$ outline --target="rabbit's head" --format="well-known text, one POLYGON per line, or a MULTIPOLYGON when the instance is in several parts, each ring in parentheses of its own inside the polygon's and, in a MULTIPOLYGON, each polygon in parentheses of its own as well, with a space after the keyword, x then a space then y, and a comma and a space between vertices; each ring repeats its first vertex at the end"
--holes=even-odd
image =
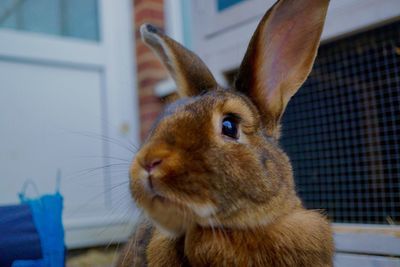
POLYGON ((207 67, 195 54, 186 49, 151 25, 142 25, 141 30, 142 38, 160 57, 176 83, 180 99, 168 106, 159 118, 133 162, 131 169, 131 190, 136 201, 160 229, 174 236, 183 233, 188 226, 194 223, 204 226, 221 226, 233 228, 250 228, 266 224, 302 205, 295 192, 290 160, 278 145, 280 120, 288 102, 306 79, 312 67, 317 51, 329 0, 280 0, 263 17, 251 40, 238 74, 234 87, 227 89, 220 87, 207 67))

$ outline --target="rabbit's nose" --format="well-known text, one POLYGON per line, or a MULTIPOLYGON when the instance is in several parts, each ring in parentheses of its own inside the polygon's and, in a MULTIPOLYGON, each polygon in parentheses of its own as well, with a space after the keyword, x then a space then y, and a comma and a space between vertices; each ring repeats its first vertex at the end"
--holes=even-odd
POLYGON ((162 160, 160 159, 154 159, 147 161, 144 165, 144 169, 150 174, 154 169, 162 163, 162 160))

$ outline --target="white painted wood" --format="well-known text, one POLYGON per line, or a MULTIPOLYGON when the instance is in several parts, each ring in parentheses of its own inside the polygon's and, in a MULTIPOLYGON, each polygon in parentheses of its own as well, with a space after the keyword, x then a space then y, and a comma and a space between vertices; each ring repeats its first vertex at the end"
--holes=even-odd
POLYGON ((0 31, 0 53, 1 57, 16 60, 22 59, 25 61, 34 61, 49 62, 54 64, 58 63, 65 64, 79 65, 81 66, 85 65, 94 68, 99 68, 105 63, 105 59, 102 53, 104 49, 101 43, 86 41, 81 41, 77 39, 48 35, 34 33, 28 32, 11 30, 2 28, 0 31))
POLYGON ((341 251, 355 253, 362 253, 382 255, 400 256, 400 226, 392 225, 378 225, 356 224, 341 224, 335 223, 333 225, 335 232, 335 246, 337 251, 341 251))
POLYGON ((341 253, 337 253, 334 260, 334 266, 337 267, 393 267, 400 267, 400 258, 391 258, 378 256, 362 255, 357 255, 341 253))
MULTIPOLYGON (((95 155, 102 155, 102 148, 96 141, 82 142, 82 137, 73 133, 84 129, 89 132, 101 132, 102 128, 101 117, 101 72, 95 71, 83 71, 79 69, 55 68, 51 66, 13 62, 0 61, 0 78, 2 86, 0 93, 0 125, 2 137, 0 141, 1 159, 0 175, 1 179, 1 204, 18 202, 17 193, 26 179, 32 179, 42 193, 55 191, 55 177, 57 169, 61 169, 63 175, 72 174, 79 170, 102 165, 102 159, 76 159, 88 150, 95 155)), ((99 173, 97 177, 90 179, 67 177, 62 181, 62 190, 69 193, 65 196, 65 207, 67 213, 80 207, 85 196, 94 197, 103 185, 103 174, 99 173), (74 196, 69 194, 73 192, 74 196)), ((103 203, 95 201, 87 204, 89 209, 95 211, 102 208, 103 203)))
POLYGON ((162 98, 167 96, 175 92, 176 92, 176 85, 173 79, 171 78, 168 79, 163 81, 157 84, 157 85, 155 88, 155 92, 158 97, 162 98))
POLYGON ((395 236, 373 233, 375 234, 351 233, 335 233, 335 245, 337 250, 340 251, 360 253, 380 254, 385 255, 389 255, 400 256, 400 238, 395 236))
POLYGON ((135 80, 132 25, 132 8, 130 0, 113 1, 107 0, 99 0, 101 41, 97 42, 0 29, 0 135, 0 204, 18 203, 17 195, 26 179, 32 179, 37 185, 41 193, 54 193, 57 168, 62 170, 61 192, 64 196, 64 214, 63 219, 66 232, 67 247, 71 248, 120 241, 127 237, 137 216, 130 195, 128 185, 128 165, 136 150, 128 145, 139 146, 139 130, 137 96, 135 88, 135 80), (83 170, 103 166, 115 163, 122 165, 95 169, 91 172, 83 170), (101 229, 104 234, 97 232, 93 227, 101 229))
POLYGON ((374 0, 336 0, 330 2, 330 6, 328 12, 326 22, 322 36, 322 40, 327 40, 332 38, 336 38, 342 35, 347 35, 353 32, 361 30, 383 22, 388 20, 399 19, 400 13, 400 1, 396 0, 382 0, 378 1, 374 0))
MULTIPOLYGON (((102 31, 106 64, 105 65, 106 69, 105 86, 107 90, 105 98, 106 114, 106 119, 105 134, 109 137, 119 141, 124 147, 120 145, 116 145, 111 142, 106 143, 107 154, 111 156, 121 158, 130 161, 140 143, 139 130, 138 105, 137 92, 135 80, 135 57, 133 53, 134 41, 132 12, 133 8, 131 1, 127 0, 116 2, 108 0, 102 0, 102 31)), ((129 216, 128 206, 132 204, 128 184, 121 186, 116 186, 128 181, 127 169, 120 166, 116 166, 108 169, 109 180, 106 185, 106 189, 109 189, 106 196, 110 202, 107 208, 114 209, 113 213, 122 213, 123 216, 129 216)), ((115 163, 116 160, 105 160, 105 164, 115 163)), ((117 162, 122 164, 127 162, 117 162)))
POLYGON ((182 5, 181 0, 165 0, 164 8, 166 24, 166 33, 175 40, 183 44, 184 42, 183 22, 182 13, 182 5))
MULTIPOLYGON (((262 1, 255 0, 242 2, 220 13, 216 12, 216 5, 215 0, 206 0, 202 1, 192 1, 193 46, 193 50, 197 52, 212 70, 220 83, 224 83, 223 73, 238 67, 243 57, 251 36, 255 29, 263 13, 272 5, 274 1, 266 0, 262 1)), ((336 0, 330 2, 326 24, 322 37, 323 40, 328 40, 363 29, 388 20, 392 20, 400 16, 400 1, 396 0, 384 0, 380 1, 370 0, 336 0)))
POLYGON ((202 8, 204 13, 203 15, 207 17, 202 23, 203 32, 207 38, 233 27, 237 27, 238 25, 245 24, 249 21, 254 19, 258 20, 265 12, 276 1, 272 0, 249 0, 238 3, 226 9, 221 12, 218 12, 216 0, 212 1, 204 1, 202 8))
POLYGON ((68 234, 66 237, 66 243, 72 248, 95 246, 101 244, 106 244, 117 243, 126 241, 127 236, 131 235, 135 225, 137 216, 137 213, 132 213, 132 219, 124 218, 106 218, 101 216, 97 217, 92 217, 89 219, 80 218, 69 222, 69 224, 65 227, 68 234))

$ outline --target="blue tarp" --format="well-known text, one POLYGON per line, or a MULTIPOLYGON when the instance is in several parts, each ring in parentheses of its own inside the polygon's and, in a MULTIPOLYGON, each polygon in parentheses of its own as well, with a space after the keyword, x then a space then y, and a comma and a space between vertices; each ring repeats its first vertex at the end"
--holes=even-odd
POLYGON ((45 195, 36 199, 26 199, 22 194, 21 199, 21 205, 6 206, 0 207, 0 267, 60 267, 64 266, 64 256, 65 252, 64 237, 64 232, 62 224, 63 197, 58 192, 52 195, 45 195))
POLYGON ((0 206, 0 266, 11 266, 13 261, 16 259, 42 259, 42 253, 39 235, 33 221, 32 212, 30 206, 26 203, 21 205, 7 206, 0 206))

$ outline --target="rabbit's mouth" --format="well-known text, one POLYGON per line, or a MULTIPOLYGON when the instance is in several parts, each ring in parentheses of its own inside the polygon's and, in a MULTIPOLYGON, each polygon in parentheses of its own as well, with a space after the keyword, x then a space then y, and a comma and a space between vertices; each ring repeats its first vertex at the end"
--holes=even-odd
POLYGON ((152 197, 156 197, 164 199, 165 198, 157 188, 157 187, 154 183, 154 178, 151 174, 146 177, 147 178, 142 179, 142 182, 144 189, 152 197))
POLYGON ((141 170, 135 172, 134 186, 132 188, 133 194, 137 201, 138 196, 142 196, 144 201, 144 199, 150 203, 155 204, 153 203, 161 204, 164 206, 178 206, 180 207, 185 206, 173 195, 169 194, 165 192, 164 187, 160 181, 159 177, 153 174, 141 170))
POLYGON ((158 202, 166 206, 172 205, 180 208, 183 210, 190 211, 196 217, 200 218, 205 219, 209 218, 213 216, 217 213, 217 209, 215 205, 211 203, 199 203, 193 202, 187 199, 188 200, 179 199, 181 198, 159 191, 152 183, 152 179, 150 175, 147 180, 149 184, 146 188, 148 194, 152 202, 158 202))

